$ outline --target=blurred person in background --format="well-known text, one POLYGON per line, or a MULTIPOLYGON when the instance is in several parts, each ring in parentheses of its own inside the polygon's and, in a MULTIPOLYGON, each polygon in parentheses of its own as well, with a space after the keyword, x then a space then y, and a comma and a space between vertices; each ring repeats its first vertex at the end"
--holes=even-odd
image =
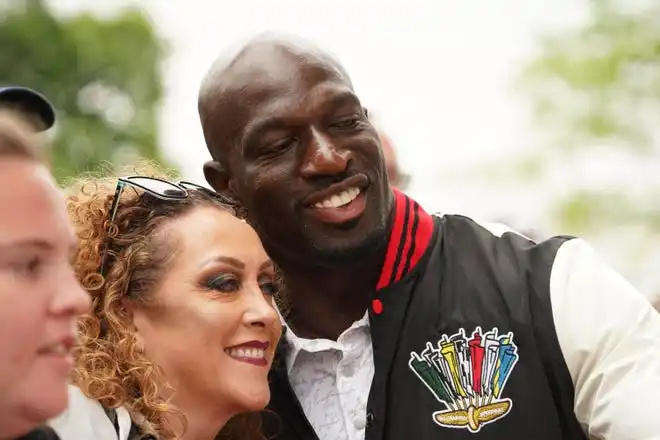
POLYGON ((392 140, 381 127, 377 117, 375 116, 373 111, 369 111, 368 116, 370 121, 377 130, 383 155, 383 158, 390 183, 394 187, 403 191, 406 190, 410 182, 410 176, 401 170, 396 149, 392 140))
POLYGON ((269 407, 278 417, 263 416, 274 438, 293 440, 465 439, 473 435, 482 440, 520 439, 577 440, 588 438, 613 440, 658 438, 660 427, 655 390, 660 389, 660 318, 644 297, 594 253, 585 240, 557 236, 537 244, 508 229, 490 229, 462 215, 430 216, 413 200, 390 186, 377 132, 369 120, 344 67, 329 54, 298 39, 263 36, 250 41, 237 54, 215 61, 201 85, 198 106, 204 135, 212 159, 203 166, 206 178, 213 188, 243 202, 248 217, 283 276, 288 312, 284 314, 286 330, 271 373, 271 402, 269 407))
POLYGON ((380 141, 383 154, 383 158, 389 179, 392 186, 402 191, 406 190, 410 181, 410 176, 401 170, 395 147, 390 137, 383 130, 378 130, 378 134, 380 141))
POLYGON ((17 86, 4 86, 0 85, 0 110, 6 110, 14 112, 28 122, 33 131, 40 132, 50 129, 55 124, 55 113, 53 107, 45 97, 39 93, 29 88, 17 86))
MULTIPOLYGON (((214 192, 190 183, 168 183, 165 174, 150 166, 142 166, 141 177, 117 178, 82 178, 68 189, 68 209, 80 241, 74 260, 76 274, 93 299, 93 312, 81 319, 82 336, 76 353, 77 363, 68 411, 50 423, 63 440, 91 440, 151 438, 161 440, 179 439, 212 440, 233 415, 264 409, 270 398, 267 376, 282 328, 272 302, 278 285, 274 268, 253 228, 235 216, 232 206, 214 192)), ((231 420, 226 429, 229 439, 260 440, 259 415, 244 414, 231 420)))
MULTIPOLYGON (((73 367, 73 348, 76 338, 76 318, 89 309, 89 298, 76 279, 70 263, 76 244, 76 238, 67 216, 64 197, 41 158, 41 146, 32 134, 34 129, 14 112, 6 109, 0 110, 0 230, 0 439, 16 438, 25 434, 63 411, 67 404, 67 386, 73 367)), ((39 429, 23 438, 54 438, 51 430, 39 429)))

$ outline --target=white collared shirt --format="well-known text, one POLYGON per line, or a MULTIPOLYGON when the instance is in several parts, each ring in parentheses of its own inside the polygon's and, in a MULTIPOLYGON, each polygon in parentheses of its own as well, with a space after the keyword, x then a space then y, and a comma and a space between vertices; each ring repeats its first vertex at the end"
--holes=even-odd
POLYGON ((363 440, 365 432, 367 399, 374 373, 373 352, 368 316, 366 312, 363 317, 342 333, 336 341, 324 339, 306 339, 297 337, 291 329, 287 329, 285 340, 288 345, 286 363, 291 385, 301 404, 307 418, 321 440, 363 440))

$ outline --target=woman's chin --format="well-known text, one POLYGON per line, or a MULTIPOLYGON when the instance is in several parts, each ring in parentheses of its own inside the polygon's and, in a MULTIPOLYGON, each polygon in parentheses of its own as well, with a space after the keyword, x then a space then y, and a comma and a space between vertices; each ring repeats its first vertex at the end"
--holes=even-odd
POLYGON ((252 386, 241 389, 234 392, 230 399, 234 401, 239 412, 255 412, 264 409, 268 404, 270 400, 270 391, 267 385, 265 386, 260 386, 252 385, 252 386))

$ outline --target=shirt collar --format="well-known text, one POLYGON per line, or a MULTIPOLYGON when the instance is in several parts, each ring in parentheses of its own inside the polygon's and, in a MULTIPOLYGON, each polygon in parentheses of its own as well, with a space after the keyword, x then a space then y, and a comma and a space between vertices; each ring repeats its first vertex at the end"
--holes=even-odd
MULTIPOLYGON (((283 333, 283 344, 285 348, 285 356, 287 371, 290 374, 297 358, 301 351, 312 352, 317 352, 327 350, 336 346, 337 342, 325 339, 307 339, 298 337, 288 325, 277 307, 275 307, 278 313, 281 322, 285 330, 283 333)), ((361 319, 355 322, 346 330, 342 334, 352 330, 369 327, 368 310, 361 319)))
POLYGON ((413 270, 428 247, 433 234, 434 224, 433 217, 422 209, 418 203, 398 190, 393 189, 394 197, 393 220, 388 245, 379 280, 376 289, 380 290, 394 284, 402 279, 413 270))

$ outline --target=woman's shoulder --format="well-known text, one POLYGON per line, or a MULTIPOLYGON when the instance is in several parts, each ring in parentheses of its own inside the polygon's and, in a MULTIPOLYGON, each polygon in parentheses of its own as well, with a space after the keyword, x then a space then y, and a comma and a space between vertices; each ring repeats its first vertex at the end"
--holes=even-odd
POLYGON ((50 420, 48 424, 62 440, 128 440, 131 427, 131 420, 127 411, 123 408, 118 408, 109 414, 105 408, 97 401, 88 397, 77 387, 69 385, 69 404, 67 410, 54 419, 50 420))

